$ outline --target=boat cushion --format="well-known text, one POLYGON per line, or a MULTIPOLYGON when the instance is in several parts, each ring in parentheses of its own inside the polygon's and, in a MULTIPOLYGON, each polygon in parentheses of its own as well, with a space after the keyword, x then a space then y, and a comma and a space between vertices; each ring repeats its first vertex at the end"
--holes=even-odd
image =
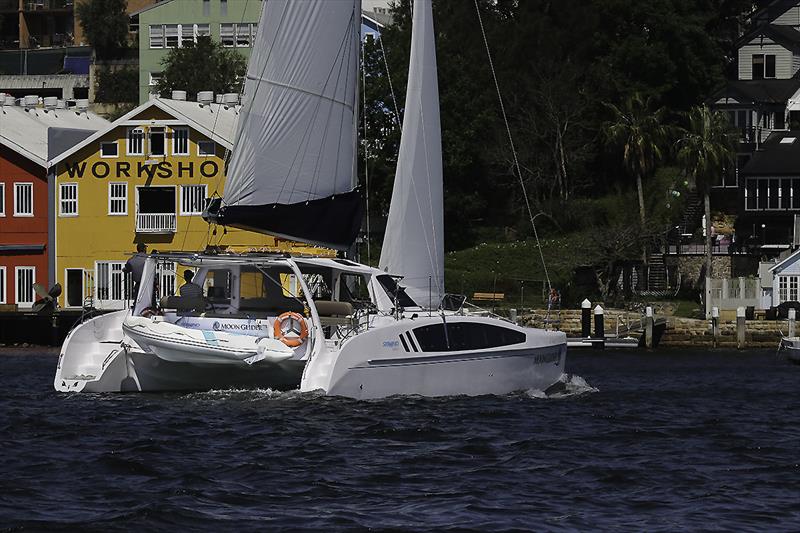
POLYGON ((205 310, 206 302, 203 297, 192 297, 170 296, 166 296, 161 299, 160 303, 161 309, 175 309, 179 311, 190 311, 194 310, 201 311, 205 310))
POLYGON ((353 314, 353 307, 351 303, 347 302, 322 300, 317 300, 314 302, 319 316, 332 317, 336 316, 341 317, 345 317, 353 314))

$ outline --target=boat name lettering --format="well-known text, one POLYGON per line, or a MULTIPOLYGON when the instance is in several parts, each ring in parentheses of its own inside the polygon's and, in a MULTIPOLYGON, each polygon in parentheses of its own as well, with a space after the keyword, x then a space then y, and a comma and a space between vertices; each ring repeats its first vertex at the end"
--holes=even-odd
POLYGON ((399 341, 395 340, 388 340, 383 342, 383 347, 386 348, 398 349, 399 347, 399 341))
POLYGON ((267 328, 267 326, 260 324, 229 323, 221 322, 213 322, 213 328, 215 331, 228 330, 251 331, 254 330, 262 330, 267 328))
POLYGON ((560 361, 560 353, 556 352, 557 353, 550 353, 537 355, 534 360, 535 364, 540 364, 551 363, 558 364, 560 361))
MULTIPOLYGON (((68 178, 82 178, 88 174, 97 179, 104 179, 111 176, 115 179, 125 178, 152 179, 156 177, 164 179, 176 178, 191 178, 196 177, 195 162, 181 162, 161 161, 156 164, 149 164, 144 161, 138 161, 134 163, 126 161, 119 161, 112 164, 102 161, 96 162, 89 166, 85 160, 81 162, 65 162, 68 178)), ((205 178, 215 178, 219 173, 219 166, 217 161, 209 160, 198 164, 199 175, 205 178)))

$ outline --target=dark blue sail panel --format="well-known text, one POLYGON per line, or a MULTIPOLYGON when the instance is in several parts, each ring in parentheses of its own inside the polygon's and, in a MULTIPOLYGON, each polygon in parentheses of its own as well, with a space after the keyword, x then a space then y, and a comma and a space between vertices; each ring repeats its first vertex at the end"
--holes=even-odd
POLYGON ((245 205, 219 206, 219 201, 211 205, 204 217, 207 221, 257 232, 269 234, 288 239, 343 250, 349 249, 355 241, 361 226, 363 215, 363 204, 360 191, 357 189, 350 192, 310 201, 291 204, 245 205))

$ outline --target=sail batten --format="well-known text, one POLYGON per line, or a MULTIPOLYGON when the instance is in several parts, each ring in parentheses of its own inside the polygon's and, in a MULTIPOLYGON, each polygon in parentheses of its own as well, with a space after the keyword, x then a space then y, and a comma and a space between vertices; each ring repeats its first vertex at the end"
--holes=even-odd
POLYGON ((297 231, 288 232, 295 240, 317 243, 343 249, 349 247, 357 236, 362 210, 354 185, 356 148, 354 138, 357 122, 357 90, 360 25, 360 0, 269 0, 264 6, 246 77, 242 106, 221 207, 211 218, 219 223, 282 236, 286 235, 285 222, 272 216, 277 210, 296 221, 297 231), (339 240, 328 242, 330 235, 335 235, 339 240), (333 201, 343 195, 348 201, 333 201))
POLYGON ((438 85, 431 0, 414 0, 411 55, 401 140, 388 220, 379 265, 389 273, 401 275, 408 294, 418 303, 426 307, 436 308, 444 293, 443 202, 443 179, 438 85))

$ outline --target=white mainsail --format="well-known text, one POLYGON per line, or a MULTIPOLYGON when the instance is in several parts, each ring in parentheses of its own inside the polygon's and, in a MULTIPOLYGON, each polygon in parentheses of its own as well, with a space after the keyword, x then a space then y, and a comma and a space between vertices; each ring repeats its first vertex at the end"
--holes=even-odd
POLYGON ((444 292, 443 193, 443 181, 438 83, 431 0, 415 0, 413 8, 412 39, 408 83, 401 140, 388 220, 379 265, 390 273, 404 276, 402 283, 410 297, 425 307, 437 307, 444 292))
POLYGON ((248 69, 241 111, 222 204, 220 223, 245 227, 309 242, 347 246, 331 228, 338 224, 348 227, 341 233, 353 238, 360 226, 361 212, 357 195, 347 196, 355 189, 358 61, 360 28, 360 0, 270 0, 265 2, 248 69))

